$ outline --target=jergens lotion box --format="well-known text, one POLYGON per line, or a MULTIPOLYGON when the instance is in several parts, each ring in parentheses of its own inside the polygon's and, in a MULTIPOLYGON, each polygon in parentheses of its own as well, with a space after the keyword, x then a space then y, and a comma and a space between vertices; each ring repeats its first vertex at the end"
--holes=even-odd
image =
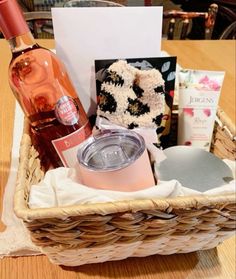
POLYGON ((178 131, 178 145, 188 145, 202 148, 209 152, 211 141, 219 98, 224 78, 224 72, 208 71, 199 70, 181 69, 179 75, 179 108, 178 131))

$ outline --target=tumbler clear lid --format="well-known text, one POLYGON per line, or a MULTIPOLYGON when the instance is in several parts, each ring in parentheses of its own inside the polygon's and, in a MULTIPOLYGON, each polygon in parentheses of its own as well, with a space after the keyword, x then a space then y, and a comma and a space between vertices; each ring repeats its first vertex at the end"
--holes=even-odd
POLYGON ((101 131, 98 135, 93 136, 88 139, 78 151, 77 157, 80 164, 92 170, 97 171, 109 171, 121 169, 131 164, 137 160, 143 153, 145 149, 145 143, 143 138, 138 134, 134 132, 129 130, 115 129, 105 130, 101 131))

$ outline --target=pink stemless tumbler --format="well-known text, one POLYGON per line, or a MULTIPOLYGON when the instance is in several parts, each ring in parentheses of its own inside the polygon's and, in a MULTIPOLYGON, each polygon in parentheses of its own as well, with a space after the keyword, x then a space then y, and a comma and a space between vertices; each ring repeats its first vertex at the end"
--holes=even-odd
POLYGON ((114 129, 112 130, 104 130, 97 135, 89 138, 85 141, 79 149, 77 154, 78 162, 78 173, 83 184, 94 188, 105 189, 120 191, 135 191, 144 189, 155 185, 155 182, 148 154, 145 145, 144 139, 135 132, 127 130, 114 129))

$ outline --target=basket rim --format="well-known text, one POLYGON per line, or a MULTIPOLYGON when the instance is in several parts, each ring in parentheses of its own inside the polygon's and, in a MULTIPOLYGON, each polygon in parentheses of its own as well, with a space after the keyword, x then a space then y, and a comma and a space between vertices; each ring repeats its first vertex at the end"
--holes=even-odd
POLYGON ((14 211, 17 216, 25 221, 32 221, 36 219, 43 219, 54 218, 65 219, 66 217, 90 215, 104 215, 127 212, 131 212, 134 213, 138 211, 158 210, 163 211, 170 212, 174 209, 179 210, 198 210, 206 207, 210 208, 217 205, 218 208, 224 207, 230 204, 236 204, 236 193, 230 193, 222 195, 206 196, 189 196, 169 198, 144 199, 142 200, 129 200, 99 203, 84 204, 78 205, 67 206, 47 208, 36 208, 32 209, 27 206, 27 202, 24 200, 22 204, 22 191, 17 191, 14 198, 14 211))
MULTIPOLYGON (((20 175, 21 173, 25 173, 26 171, 29 159, 25 155, 19 157, 21 158, 19 166, 14 197, 14 211, 17 216, 25 221, 31 221, 35 219, 56 218, 64 219, 70 216, 78 216, 95 214, 102 215, 112 214, 120 212, 135 212, 143 210, 158 210, 170 212, 173 209, 200 209, 204 207, 211 207, 215 206, 220 207, 230 204, 236 204, 236 193, 221 194, 208 196, 203 194, 190 196, 181 196, 170 198, 161 198, 149 199, 131 200, 119 201, 100 203, 96 203, 76 205, 59 207, 30 209, 27 204, 27 200, 25 198, 25 184, 26 177, 20 175)), ((31 140, 29 134, 29 126, 26 119, 20 148, 20 155, 27 154, 30 148, 31 140), (24 139, 28 144, 22 144, 24 139)), ((229 117, 226 115, 222 109, 218 108, 217 113, 218 118, 222 123, 222 127, 226 126, 232 135, 235 136, 235 126, 229 117)))
POLYGON ((236 126, 226 113, 225 113, 223 109, 221 109, 218 105, 217 112, 217 119, 221 127, 226 128, 226 130, 230 136, 233 141, 235 141, 236 139, 236 126))

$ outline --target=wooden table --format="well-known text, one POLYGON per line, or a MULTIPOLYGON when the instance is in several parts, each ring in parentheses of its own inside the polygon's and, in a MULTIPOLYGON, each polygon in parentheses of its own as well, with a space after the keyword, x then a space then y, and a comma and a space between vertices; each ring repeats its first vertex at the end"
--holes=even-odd
MULTIPOLYGON (((182 279, 186 278, 191 279, 201 278, 222 279, 235 279, 235 264, 236 260, 235 251, 235 237, 232 237, 221 245, 214 249, 206 251, 201 251, 188 254, 184 254, 165 256, 151 256, 144 258, 131 258, 121 261, 81 266, 75 268, 61 267, 51 264, 45 256, 24 257, 16 258, 5 258, 0 261, 0 278, 3 279, 73 279, 77 278, 84 279, 92 278, 97 279, 117 278, 148 279, 182 279)), ((183 67, 190 68, 212 70, 224 70, 226 74, 225 80, 220 100, 220 105, 235 123, 235 71, 236 67, 235 62, 236 41, 163 41, 162 48, 172 55, 177 55, 179 64, 183 67)), ((8 64, 11 58, 10 50, 6 41, 0 39, 0 87, 1 91, 0 100, 0 165, 0 201, 1 201, 8 175, 11 155, 13 121, 15 100, 11 91, 8 85, 7 74, 8 64)), ((54 42, 49 40, 43 40, 39 42, 43 47, 54 48, 54 42)), ((4 229, 3 223, 0 227, 0 229, 4 229)))

